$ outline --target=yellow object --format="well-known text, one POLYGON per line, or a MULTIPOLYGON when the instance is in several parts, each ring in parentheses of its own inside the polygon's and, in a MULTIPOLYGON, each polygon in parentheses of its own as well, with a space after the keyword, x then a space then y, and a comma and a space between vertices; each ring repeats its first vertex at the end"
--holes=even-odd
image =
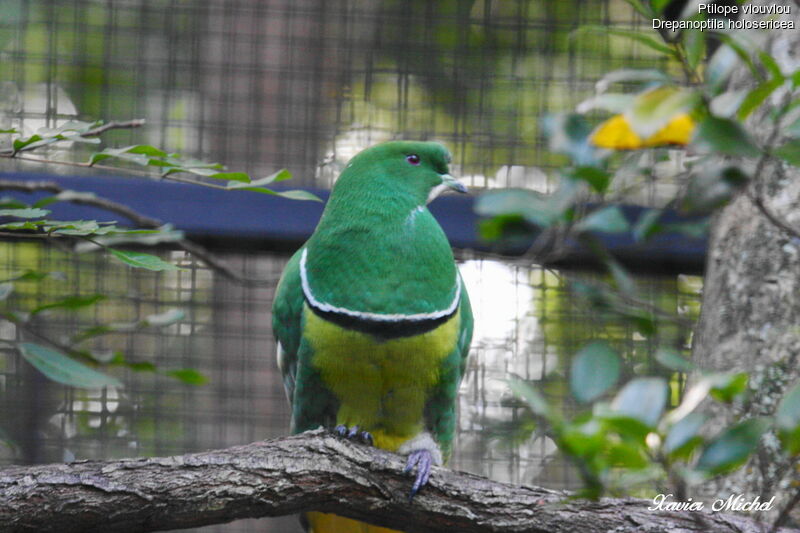
POLYGON ((332 514, 316 512, 305 513, 309 523, 309 533, 401 533, 399 531, 369 524, 344 517, 332 514))
POLYGON ((439 380, 439 373, 442 363, 456 348, 460 318, 458 313, 433 330, 418 335, 381 341, 375 336, 342 327, 318 316, 306 306, 304 312, 304 337, 314 350, 313 365, 319 370, 323 379, 341 401, 336 423, 350 427, 358 425, 361 430, 371 432, 375 447, 396 452, 403 443, 421 433, 426 396, 418 391, 431 389, 439 380), (384 381, 383 376, 391 376, 390 380, 384 381))
MULTIPOLYGON (((418 335, 381 341, 375 336, 339 326, 316 315, 306 304, 304 310, 304 339, 312 346, 313 364, 341 402, 337 416, 337 423, 350 427, 358 425, 361 430, 370 432, 376 447, 396 452, 402 444, 422 432, 426 396, 419 393, 420 389, 430 389, 439 382, 439 371, 444 360, 456 350, 460 323, 460 313, 456 313, 435 329, 418 335), (388 383, 381 376, 392 376, 388 383)), ((369 524, 329 513, 307 512, 309 533, 402 533, 395 530, 369 524)))
POLYGON ((693 119, 688 114, 684 113, 676 116, 652 136, 642 139, 630 126, 624 115, 615 115, 599 125, 591 135, 590 140, 592 144, 599 147, 620 150, 627 150, 674 145, 688 145, 696 125, 693 119))

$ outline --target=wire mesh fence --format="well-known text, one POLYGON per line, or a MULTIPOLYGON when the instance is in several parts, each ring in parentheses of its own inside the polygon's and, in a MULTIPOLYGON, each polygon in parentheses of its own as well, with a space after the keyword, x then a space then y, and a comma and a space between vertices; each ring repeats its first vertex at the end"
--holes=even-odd
MULTIPOLYGON (((0 127, 20 127, 29 133, 74 118, 116 120, 145 117, 149 124, 141 131, 113 131, 108 136, 108 145, 145 143, 224 164, 260 177, 286 166, 302 185, 329 186, 351 155, 371 144, 396 137, 444 141, 454 154, 454 173, 474 187, 529 187, 549 191, 562 158, 549 152, 540 127, 543 114, 568 110, 591 93, 598 78, 613 68, 651 66, 657 59, 645 48, 617 40, 605 32, 574 31, 589 24, 607 28, 639 27, 642 23, 624 0, 548 1, 424 0, 235 0, 227 1, 61 0, 56 2, 10 0, 0 3, 0 127)), ((5 304, 12 307, 37 306, 67 295, 102 293, 107 298, 79 313, 44 313, 35 325, 54 335, 70 335, 78 326, 114 322, 135 323, 173 308, 182 310, 185 318, 170 326, 107 335, 98 340, 96 349, 124 353, 128 361, 155 364, 158 373, 116 368, 126 387, 95 392, 69 389, 51 383, 0 342, 0 428, 6 447, 0 446, 0 464, 184 453, 285 435, 289 413, 275 364, 269 314, 275 283, 256 289, 234 284, 181 252, 162 252, 186 270, 160 274, 131 270, 98 253, 77 255, 36 243, 1 241, 0 279, 25 269, 63 272, 44 283, 21 283, 5 304), (194 368, 209 379, 206 385, 191 386, 165 373, 194 368)), ((459 427, 452 466, 510 482, 574 488, 577 479, 546 436, 533 432, 509 435, 521 412, 504 383, 512 375, 535 381, 567 410, 577 409, 566 398, 564 379, 572 353, 586 340, 603 337, 624 353, 627 374, 662 372, 652 361, 653 341, 612 317, 598 317, 571 283, 603 281, 598 274, 558 271, 461 252, 459 261, 476 313, 476 332, 470 364, 461 389, 459 427)), ((691 276, 660 277, 637 277, 644 302, 690 318, 697 312, 701 279, 691 276)), ((224 253, 223 259, 250 278, 276 281, 289 256, 266 249, 224 253)), ((296 527, 292 520, 245 521, 202 531, 289 531, 296 527)), ((685 350, 692 332, 676 327, 665 334, 669 343, 685 350)), ((27 334, 0 320, 0 340, 16 340, 27 334)), ((659 204, 659 188, 647 183, 639 202, 659 204)), ((79 146, 47 157, 85 160, 79 146)), ((13 170, 41 169, 21 162, 13 170)))
MULTIPOLYGON (((44 304, 68 296, 104 293, 107 298, 82 313, 53 311, 40 317, 33 327, 53 337, 69 335, 80 327, 111 322, 137 323, 154 314, 177 308, 186 315, 178 324, 104 336, 95 348, 122 352, 130 363, 155 363, 158 373, 112 368, 111 372, 123 378, 125 388, 90 391, 63 387, 46 379, 22 361, 16 352, 4 347, 0 361, 0 425, 7 446, 0 448, 1 463, 39 463, 80 459, 177 454, 227 446, 284 435, 289 425, 289 412, 274 358, 276 348, 270 332, 272 286, 253 290, 225 279, 181 252, 164 252, 165 256, 187 270, 160 274, 130 269, 100 254, 79 256, 37 243, 4 243, 0 245, 0 279, 29 268, 60 273, 44 287, 37 282, 20 283, 7 305, 14 310, 44 304), (208 378, 208 384, 191 386, 165 374, 178 369, 195 369, 208 378)), ((475 308, 476 330, 470 362, 460 392, 460 420, 452 466, 503 481, 540 484, 556 488, 575 488, 578 477, 557 454, 553 442, 540 433, 519 431, 515 424, 523 408, 511 397, 506 382, 512 375, 531 380, 565 410, 576 411, 563 388, 571 354, 583 343, 594 338, 606 338, 624 354, 626 374, 661 372, 652 359, 651 341, 614 317, 602 318, 569 287, 572 281, 598 279, 597 274, 550 271, 536 266, 519 266, 464 253, 459 264, 475 308)), ((699 277, 639 278, 645 301, 684 316, 695 316, 698 302, 699 277)), ((225 254, 224 259, 251 278, 276 281, 289 256, 264 252, 256 254, 225 254)), ((31 336, 5 324, 0 341, 31 336)), ((266 525, 249 522, 223 531, 263 530, 266 525)), ((673 342, 685 348, 689 332, 676 330, 673 342)), ((288 523, 279 521, 276 531, 284 531, 288 523)))

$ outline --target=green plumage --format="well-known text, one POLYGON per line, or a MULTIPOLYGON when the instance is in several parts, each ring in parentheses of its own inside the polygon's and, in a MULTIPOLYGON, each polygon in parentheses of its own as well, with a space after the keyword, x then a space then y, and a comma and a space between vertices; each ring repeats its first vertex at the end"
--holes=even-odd
POLYGON ((279 363, 292 409, 292 431, 297 432, 321 426, 356 425, 374 435, 376 446, 406 452, 414 450, 419 436, 428 432, 447 457, 454 431, 457 388, 463 374, 472 331, 472 316, 469 301, 444 233, 425 205, 443 187, 464 191, 448 174, 449 152, 438 143, 392 142, 371 147, 353 158, 336 183, 321 220, 310 240, 290 260, 278 286, 273 306, 273 331, 279 343, 279 363))

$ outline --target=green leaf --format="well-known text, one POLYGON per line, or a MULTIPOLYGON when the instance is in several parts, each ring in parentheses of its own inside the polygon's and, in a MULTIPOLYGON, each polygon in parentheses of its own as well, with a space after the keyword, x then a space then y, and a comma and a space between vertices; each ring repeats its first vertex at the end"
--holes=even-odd
MULTIPOLYGON (((704 214, 709 213, 726 204, 747 185, 749 178, 738 166, 722 166, 716 163, 710 163, 697 166, 693 171, 685 194, 681 203, 681 208, 690 213, 704 214)), ((668 225, 668 229, 679 229, 677 225, 668 225)))
POLYGON ((598 162, 598 150, 588 141, 592 128, 581 114, 557 114, 547 115, 542 122, 544 135, 548 138, 549 147, 551 151, 568 155, 576 166, 596 166, 598 162))
POLYGON ((633 418, 651 427, 656 426, 665 408, 668 396, 668 387, 664 378, 652 377, 636 378, 630 381, 621 389, 612 402, 611 408, 619 414, 633 418))
POLYGON ((90 166, 110 158, 114 158, 144 166, 148 165, 150 158, 143 153, 132 152, 131 150, 135 150, 139 145, 135 145, 118 148, 107 148, 97 153, 92 154, 88 162, 90 166))
POLYGON ((495 189, 483 193, 477 200, 474 207, 475 212, 481 216, 521 215, 529 222, 544 227, 551 225, 560 217, 563 211, 558 210, 567 208, 560 202, 549 201, 548 197, 538 192, 525 189, 495 189))
POLYGON ((56 272, 46 272, 31 270, 30 269, 25 271, 20 274, 15 274, 10 278, 3 280, 4 282, 17 281, 39 281, 46 278, 51 277, 58 277, 53 275, 56 272))
POLYGON ((89 356, 96 361, 100 363, 107 363, 111 362, 116 355, 114 351, 110 350, 102 350, 97 349, 89 351, 89 356))
POLYGON ((534 414, 545 418, 549 420, 555 416, 554 412, 544 398, 534 388, 524 381, 516 378, 512 378, 508 382, 509 387, 514 394, 522 399, 528 406, 534 414))
POLYGON ((596 167, 586 166, 581 166, 567 171, 567 175, 571 178, 587 182, 596 192, 602 194, 606 192, 613 176, 607 171, 596 167))
POLYGON ((693 144, 698 151, 707 151, 725 155, 751 157, 759 156, 760 151, 739 123, 731 119, 711 117, 706 117, 698 126, 694 135, 693 144))
POLYGON ((691 372, 696 366, 690 361, 681 356, 677 350, 671 348, 661 347, 657 349, 655 356, 656 361, 666 368, 679 372, 691 372))
POLYGON ((162 313, 150 315, 145 318, 145 321, 148 326, 155 327, 165 327, 181 321, 185 318, 185 312, 179 309, 170 309, 162 313))
POLYGON ((31 206, 18 200, 18 199, 10 197, 2 197, 0 200, 0 209, 5 209, 9 208, 14 209, 21 209, 30 207, 31 206))
POLYGON ((43 198, 34 203, 34 207, 44 207, 53 203, 64 201, 73 201, 77 202, 86 201, 90 201, 96 199, 95 193, 70 190, 66 190, 54 195, 43 198))
POLYGON ((743 121, 749 116, 751 112, 761 105, 776 89, 783 85, 785 80, 781 77, 780 79, 771 79, 762 83, 747 93, 742 102, 738 110, 737 116, 739 120, 743 121))
POLYGON ((634 100, 634 96, 630 94, 610 93, 602 93, 586 99, 576 106, 576 112, 584 114, 596 109, 605 110, 614 113, 622 113, 631 107, 634 100))
POLYGON ((166 262, 154 255, 136 252, 108 249, 117 259, 134 268, 141 268, 154 271, 165 271, 182 270, 173 264, 166 262))
POLYGON ((666 126, 679 115, 692 112, 702 101, 700 94, 694 90, 672 86, 662 86, 639 94, 635 99, 632 107, 624 113, 626 119, 635 133, 644 139, 651 137, 666 126))
MULTIPOLYGON (((650 4, 655 12, 657 14, 661 13, 671 2, 671 0, 650 0, 650 4)), ((650 18, 655 18, 653 17, 647 17, 650 18)))
POLYGON ((603 415, 603 420, 609 432, 615 432, 625 439, 644 442, 648 434, 652 432, 652 428, 638 419, 625 415, 611 413, 603 415))
POLYGON ((246 183, 250 184, 251 180, 248 174, 244 172, 214 172, 212 173, 202 173, 200 174, 214 179, 246 183))
MULTIPOLYGON (((229 189, 235 189, 256 190, 272 183, 288 180, 293 176, 291 174, 287 169, 283 169, 273 174, 256 180, 241 183, 238 181, 232 181, 225 186, 229 189)), ((274 191, 267 189, 264 190, 273 195, 274 191)))
POLYGON ((697 462, 696 469, 714 475, 730 472, 743 464, 756 448, 762 436, 769 427, 769 420, 765 418, 754 418, 742 422, 728 429, 714 439, 706 446, 697 462))
POLYGON ((592 212, 576 224, 576 230, 581 231, 592 231, 604 233, 620 233, 628 231, 630 228, 626 219, 620 208, 612 205, 598 209, 592 212))
MULTIPOLYGON (((606 74, 597 82, 595 87, 597 92, 602 93, 606 91, 611 84, 615 83, 626 82, 666 83, 672 80, 667 74, 660 70, 654 69, 638 69, 624 68, 612 71, 606 74)), ((631 96, 629 95, 619 95, 622 96, 631 96)))
POLYGON ((167 242, 175 242, 184 238, 183 231, 175 230, 171 225, 167 224, 161 227, 151 230, 123 230, 114 226, 102 229, 104 230, 94 232, 95 235, 101 235, 91 240, 93 242, 80 242, 75 245, 74 250, 78 253, 95 250, 98 246, 111 247, 118 246, 122 244, 132 244, 150 246, 167 242))
POLYGON ((134 371, 139 372, 157 372, 157 367, 153 363, 149 362, 125 362, 124 365, 134 371))
POLYGON ((674 50, 670 46, 663 44, 663 42, 652 36, 650 32, 641 32, 633 30, 619 29, 610 28, 607 26, 592 26, 583 26, 576 31, 575 34, 584 33, 600 33, 606 35, 613 35, 629 39, 639 43, 653 50, 670 57, 677 58, 674 50))
POLYGON ((752 38, 755 36, 760 39, 764 37, 757 32, 743 31, 735 32, 714 32, 716 37, 720 39, 724 44, 720 49, 730 49, 740 60, 746 64, 753 78, 759 81, 764 79, 760 69, 756 65, 753 59, 756 51, 761 45, 752 38))
POLYGON ((574 423, 567 425, 559 435, 559 449, 575 457, 587 458, 597 454, 602 449, 606 439, 602 431, 604 427, 595 420, 590 420, 584 423, 574 423))
POLYGON ((705 416, 699 413, 691 413, 673 425, 669 430, 664 441, 663 448, 664 452, 675 458, 681 457, 688 458, 692 451, 702 440, 699 432, 706 420, 705 416))
POLYGON ((80 296, 71 296, 58 301, 40 306, 35 308, 30 313, 34 315, 46 310, 56 309, 75 310, 93 305, 98 302, 106 298, 104 294, 90 294, 92 295, 80 296))
POLYGON ((683 42, 686 52, 686 57, 688 65, 692 70, 696 69, 697 67, 704 58, 706 53, 706 40, 704 32, 698 30, 688 29, 683 31, 683 42))
POLYGON ((70 386, 79 388, 94 389, 105 387, 111 387, 122 388, 122 384, 118 379, 98 372, 82 364, 59 352, 35 343, 19 343, 18 348, 22 357, 51 380, 70 386))
POLYGON ((182 369, 172 370, 165 372, 166 375, 177 379, 186 384, 193 385, 203 385, 208 382, 208 378, 204 375, 196 370, 186 368, 188 369, 182 369))
POLYGON ((728 45, 722 44, 709 60, 705 70, 705 81, 712 94, 716 94, 725 89, 727 81, 741 61, 734 49, 728 45))
POLYGON ((632 6, 637 12, 647 19, 654 18, 654 13, 650 10, 648 5, 644 3, 640 0, 625 0, 628 4, 632 6))
POLYGON ((756 54, 761 61, 761 63, 765 66, 771 77, 782 82, 786 79, 782 72, 781 68, 777 62, 773 57, 763 50, 757 50, 756 54))
MULTIPOLYGON (((271 191, 267 194, 273 194, 290 199, 297 200, 305 200, 322 202, 323 200, 318 197, 312 193, 308 191, 300 190, 289 190, 279 192, 275 191, 271 191)), ((266 192, 266 190, 264 191, 256 190, 256 192, 266 192)))
POLYGON ((686 222, 666 224, 664 226, 664 231, 678 233, 694 239, 702 239, 708 236, 710 225, 710 218, 705 218, 695 222, 686 222))
POLYGON ((604 262, 610 273, 618 290, 625 294, 631 295, 636 293, 636 283, 634 279, 625 268, 616 260, 612 256, 606 257, 604 262))
POLYGON ((712 114, 719 117, 730 118, 736 114, 745 98, 748 96, 749 91, 742 89, 737 90, 731 90, 718 95, 710 103, 709 108, 712 114))
POLYGON ((646 240, 656 234, 663 230, 663 226, 658 223, 658 221, 662 214, 662 209, 648 209, 642 213, 632 229, 632 233, 636 242, 641 242, 646 240))
POLYGON ((517 244, 520 246, 530 245, 529 241, 534 231, 521 215, 511 215, 498 215, 489 219, 479 221, 478 228, 478 232, 481 239, 488 241, 494 241, 502 239, 509 244, 517 244))
POLYGON ((0 217, 5 216, 9 216, 17 218, 39 218, 47 215, 51 212, 48 210, 36 208, 19 208, 17 209, 0 209, 0 217))
POLYGON ((780 147, 774 150, 774 155, 781 158, 792 165, 800 167, 800 139, 794 139, 789 141, 780 147))
POLYGON ((613 386, 618 381, 620 370, 620 360, 616 352, 604 341, 594 341, 582 348, 574 357, 571 364, 570 381, 570 386, 573 396, 582 403, 590 402, 601 396, 613 386))
POLYGON ((150 145, 134 145, 122 149, 129 153, 146 155, 152 157, 166 157, 168 154, 162 150, 157 148, 150 145))
POLYGON ((32 221, 28 221, 12 222, 0 224, 0 228, 10 230, 16 231, 31 230, 37 230, 42 223, 42 221, 32 221))
POLYGON ((627 469, 638 470, 643 469, 649 466, 650 462, 640 446, 632 443, 624 442, 612 442, 606 451, 606 456, 609 464, 613 467, 627 469))
POLYGON ((710 391, 711 396, 716 400, 727 403, 731 403, 735 398, 746 390, 749 377, 747 373, 724 374, 718 374, 710 377, 712 384, 710 391))
POLYGON ((72 221, 68 222, 54 221, 48 221, 44 229, 51 233, 56 233, 66 235, 81 236, 85 236, 94 234, 100 230, 100 223, 94 220, 82 221, 72 221))
POLYGON ((797 384, 785 394, 776 412, 776 426, 778 430, 778 434, 784 448, 791 457, 800 454, 800 384, 797 384))
MULTIPOLYGON (((31 137, 15 139, 12 144, 12 146, 14 153, 25 150, 26 148, 35 143, 41 142, 43 138, 39 135, 33 134, 31 137)), ((53 139, 49 142, 55 142, 55 139, 53 139)))
POLYGON ((14 290, 14 284, 11 282, 0 282, 0 301, 6 300, 14 290))

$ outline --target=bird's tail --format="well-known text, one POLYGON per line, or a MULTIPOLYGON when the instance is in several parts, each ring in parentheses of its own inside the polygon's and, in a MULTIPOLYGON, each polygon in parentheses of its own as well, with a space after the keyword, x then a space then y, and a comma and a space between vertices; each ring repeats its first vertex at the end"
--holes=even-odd
POLYGON ((396 530, 373 525, 348 518, 332 514, 316 512, 308 512, 305 516, 308 523, 308 533, 403 533, 396 530))

